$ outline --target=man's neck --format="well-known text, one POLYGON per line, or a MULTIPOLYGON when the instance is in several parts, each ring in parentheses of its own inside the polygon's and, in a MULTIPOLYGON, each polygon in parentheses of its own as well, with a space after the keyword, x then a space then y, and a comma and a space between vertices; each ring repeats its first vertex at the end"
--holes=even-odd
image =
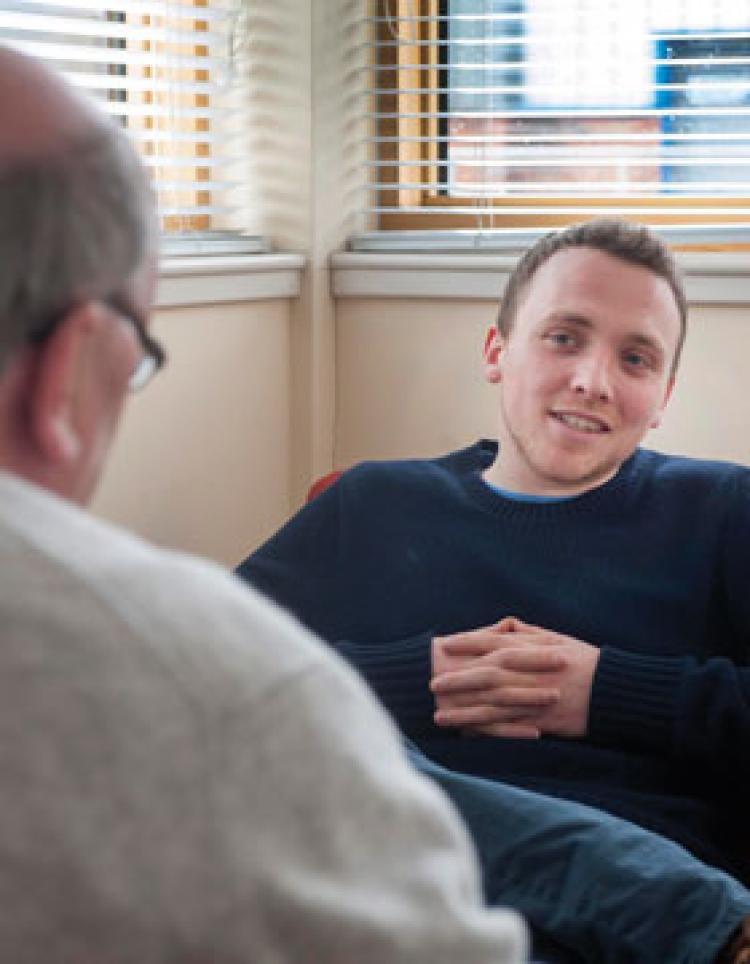
POLYGON ((599 487, 609 481, 619 470, 619 464, 607 475, 570 482, 552 477, 546 478, 540 475, 516 470, 503 459, 501 442, 497 457, 483 474, 484 481, 495 487, 515 495, 559 499, 570 498, 599 487))

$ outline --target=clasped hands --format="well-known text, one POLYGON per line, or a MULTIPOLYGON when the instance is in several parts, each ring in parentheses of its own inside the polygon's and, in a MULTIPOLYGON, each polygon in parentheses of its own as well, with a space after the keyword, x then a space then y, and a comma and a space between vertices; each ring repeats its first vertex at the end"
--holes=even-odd
POLYGON ((599 656, 599 649, 589 643, 526 623, 514 617, 508 617, 495 624, 468 632, 432 638, 432 676, 430 687, 436 700, 435 723, 440 726, 452 727, 471 733, 498 737, 536 739, 545 734, 569 738, 580 738, 586 734, 592 683, 599 656))

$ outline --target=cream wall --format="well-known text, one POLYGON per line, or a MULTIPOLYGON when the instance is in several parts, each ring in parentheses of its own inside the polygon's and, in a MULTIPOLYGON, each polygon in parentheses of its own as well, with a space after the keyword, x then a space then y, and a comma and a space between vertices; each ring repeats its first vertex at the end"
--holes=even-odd
POLYGON ((367 52, 360 0, 254 0, 246 5, 244 46, 248 64, 246 101, 249 106, 246 171, 248 186, 246 229, 269 238, 277 250, 303 252, 308 265, 301 278, 301 294, 292 304, 291 448, 289 455, 293 499, 298 500, 305 493, 310 477, 327 471, 332 463, 334 443, 334 336, 335 308, 330 292, 328 261, 331 252, 341 247, 350 233, 364 226, 358 221, 365 170, 361 163, 365 149, 361 91, 366 78, 362 68, 367 52))
POLYGON ((278 299, 164 310, 156 314, 153 329, 166 346, 170 361, 163 373, 141 394, 129 400, 111 458, 94 503, 94 511, 161 544, 203 554, 232 566, 283 522, 290 506, 290 300, 278 299))
POLYGON ((661 427, 650 435, 649 444, 665 451, 703 457, 725 459, 750 465, 750 394, 748 390, 750 370, 750 306, 714 306, 702 305, 692 308, 689 334, 675 390, 661 427))
MULTIPOLYGON (((484 382, 481 363, 483 336, 496 311, 494 302, 412 299, 345 299, 338 301, 336 351, 336 428, 335 465, 342 467, 365 458, 385 458, 438 454, 467 443, 480 435, 495 435, 495 391, 484 382)), ((750 306, 693 305, 691 311, 690 329, 675 392, 661 427, 650 435, 646 443, 656 448, 703 457, 723 458, 750 464, 750 306)))

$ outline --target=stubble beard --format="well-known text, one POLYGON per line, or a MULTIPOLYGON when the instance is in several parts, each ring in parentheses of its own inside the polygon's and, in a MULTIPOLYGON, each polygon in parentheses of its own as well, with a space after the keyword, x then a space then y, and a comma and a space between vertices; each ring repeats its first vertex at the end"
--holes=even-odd
MULTIPOLYGON (((613 463, 605 459, 596 460, 592 465, 584 459, 581 468, 576 470, 575 463, 567 473, 548 463, 553 460, 537 456, 533 442, 528 445, 503 418, 507 433, 515 449, 518 465, 526 468, 526 474, 537 479, 541 486, 567 490, 570 495, 580 494, 603 484, 615 475, 621 463, 613 463)), ((502 458, 502 450, 498 456, 502 458)))

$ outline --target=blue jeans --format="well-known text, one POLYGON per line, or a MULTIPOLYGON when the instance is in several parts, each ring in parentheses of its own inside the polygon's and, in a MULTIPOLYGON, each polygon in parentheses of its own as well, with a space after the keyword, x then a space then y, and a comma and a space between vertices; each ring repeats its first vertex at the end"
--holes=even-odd
POLYGON ((468 827, 480 856, 487 903, 509 906, 522 913, 531 926, 535 939, 534 955, 552 963, 588 961, 604 964, 710 964, 744 916, 750 915, 750 892, 733 878, 697 860, 681 846, 619 818, 589 807, 442 768, 408 742, 407 751, 414 767, 437 783, 449 795, 468 827))

